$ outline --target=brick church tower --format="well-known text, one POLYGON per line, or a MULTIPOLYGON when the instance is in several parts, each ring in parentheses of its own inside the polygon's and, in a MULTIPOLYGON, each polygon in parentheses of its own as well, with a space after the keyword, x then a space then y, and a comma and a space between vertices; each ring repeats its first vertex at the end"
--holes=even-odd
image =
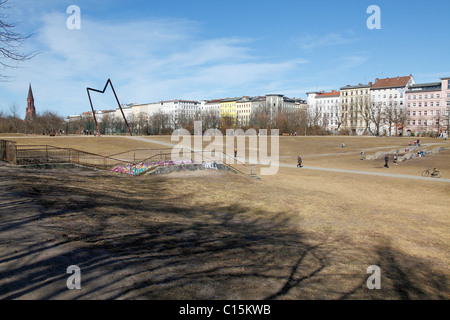
POLYGON ((27 101, 27 105, 26 114, 25 120, 34 120, 36 116, 36 112, 34 103, 34 99, 32 91, 31 85, 30 83, 29 89, 27 101))

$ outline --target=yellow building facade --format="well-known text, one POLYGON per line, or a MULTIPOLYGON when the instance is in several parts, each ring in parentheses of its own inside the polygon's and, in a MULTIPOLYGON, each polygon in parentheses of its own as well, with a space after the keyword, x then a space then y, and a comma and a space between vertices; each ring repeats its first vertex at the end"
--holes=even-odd
POLYGON ((226 99, 220 102, 220 116, 221 118, 226 117, 230 117, 234 119, 236 119, 237 115, 237 102, 238 98, 235 98, 231 99, 226 99))

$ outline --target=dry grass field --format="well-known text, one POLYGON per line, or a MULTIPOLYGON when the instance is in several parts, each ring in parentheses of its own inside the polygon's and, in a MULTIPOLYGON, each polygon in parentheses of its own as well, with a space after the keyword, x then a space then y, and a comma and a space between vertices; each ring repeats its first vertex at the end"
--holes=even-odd
MULTIPOLYGON (((449 299, 449 217, 450 183, 443 180, 450 178, 450 142, 443 140, 420 138, 423 150, 444 146, 446 151, 383 168, 384 159, 360 161, 360 152, 370 155, 378 151, 405 149, 414 138, 332 137, 280 137, 280 166, 278 174, 254 179, 241 175, 210 170, 135 177, 113 175, 106 172, 75 169, 24 169, 0 164, 0 299, 348 299, 449 299), (82 290, 67 290, 68 265, 79 265, 82 273, 82 290), (366 268, 375 264, 381 268, 381 290, 368 290, 366 268), (419 177, 426 167, 437 167, 443 174, 441 181, 400 178, 396 175, 419 177), (295 168, 297 154, 302 154, 305 168, 295 168), (359 172, 379 173, 381 175, 364 175, 359 172), (331 169, 343 169, 349 172, 335 172, 331 169)), ((172 143, 169 137, 140 137, 136 139, 121 137, 13 137, 21 145, 46 144, 108 155, 136 148, 160 148, 172 143)))

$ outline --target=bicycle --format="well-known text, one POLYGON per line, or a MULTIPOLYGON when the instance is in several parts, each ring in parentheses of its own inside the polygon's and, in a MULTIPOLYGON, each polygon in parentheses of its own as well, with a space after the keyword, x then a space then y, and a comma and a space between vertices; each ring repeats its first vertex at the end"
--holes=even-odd
POLYGON ((440 178, 441 176, 441 175, 440 171, 436 170, 436 168, 434 168, 432 172, 431 169, 427 169, 422 172, 422 176, 424 177, 428 177, 428 176, 436 178, 440 178))

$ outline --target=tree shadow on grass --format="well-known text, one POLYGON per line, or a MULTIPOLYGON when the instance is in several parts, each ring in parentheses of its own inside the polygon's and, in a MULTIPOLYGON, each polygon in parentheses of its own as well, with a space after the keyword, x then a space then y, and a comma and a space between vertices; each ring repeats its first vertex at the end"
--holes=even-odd
POLYGON ((446 300, 450 298, 450 293, 448 283, 448 278, 443 270, 436 270, 430 263, 394 249, 389 241, 383 241, 377 248, 375 252, 376 254, 375 262, 371 264, 378 266, 381 274, 380 281, 381 289, 367 289, 367 278, 371 275, 369 274, 362 280, 358 286, 342 295, 339 299, 376 299, 383 300, 387 299, 404 300, 446 300))
MULTIPOLYGON (((275 213, 254 209, 234 203, 227 204, 211 203, 195 206, 188 204, 195 191, 177 196, 168 196, 165 181, 159 178, 131 179, 108 175, 76 176, 76 171, 64 175, 55 171, 54 176, 48 178, 31 174, 16 174, 7 195, 13 199, 33 200, 38 209, 25 212, 20 210, 20 204, 13 213, 1 209, 0 240, 21 246, 17 251, 3 251, 0 255, 0 268, 1 274, 0 299, 22 299, 32 297, 43 299, 238 299, 271 299, 302 298, 302 285, 315 283, 321 297, 333 297, 329 285, 321 279, 322 272, 333 263, 333 252, 322 250, 320 241, 311 244, 311 236, 292 227, 292 221, 285 212, 275 213), (66 268, 71 265, 79 265, 82 275, 82 290, 69 291, 66 286, 66 268), (102 188, 89 188, 100 183, 108 187, 102 188), (73 182, 74 176, 82 182, 73 182), (24 233, 29 239, 23 239, 24 233)), ((411 278, 398 254, 386 246, 378 251, 380 268, 388 280, 389 298, 442 298, 447 287, 441 275, 435 275, 432 281, 411 278), (437 297, 424 288, 430 285, 437 293, 437 297)), ((375 293, 363 289, 361 285, 341 295, 343 299, 357 297, 378 298, 375 293)), ((367 275, 357 274, 354 282, 365 281, 367 275)), ((429 270, 422 268, 424 277, 429 275, 429 270)))

